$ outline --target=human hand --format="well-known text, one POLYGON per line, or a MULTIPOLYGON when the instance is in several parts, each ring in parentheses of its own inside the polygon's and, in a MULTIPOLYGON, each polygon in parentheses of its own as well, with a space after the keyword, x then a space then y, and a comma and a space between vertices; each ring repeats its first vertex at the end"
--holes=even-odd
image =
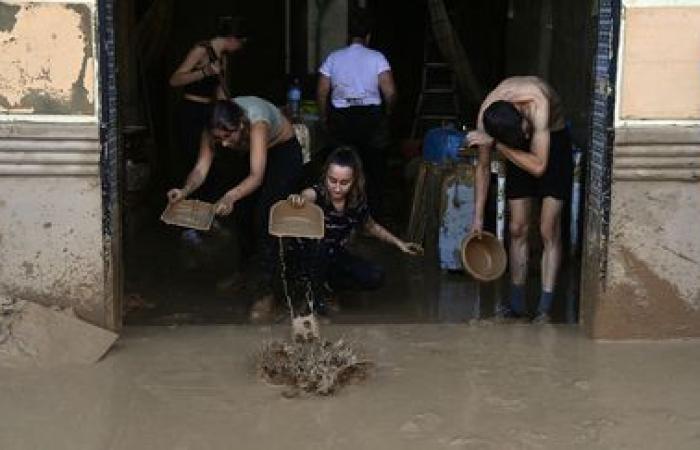
POLYGON ((471 228, 470 232, 476 235, 478 239, 480 239, 483 231, 483 219, 479 218, 474 218, 471 228))
POLYGON ((233 211, 235 200, 232 195, 226 193, 217 203, 215 209, 215 215, 225 216, 229 215, 233 211))
POLYGON ((170 204, 173 204, 178 202, 186 198, 185 192, 181 189, 174 188, 170 190, 169 190, 166 195, 170 204))
POLYGON ((468 147, 481 146, 492 147, 494 143, 494 139, 486 133, 477 129, 472 131, 468 132, 465 139, 468 147))
POLYGON ((219 61, 213 61, 203 66, 203 70, 206 75, 209 76, 214 75, 218 75, 222 73, 222 70, 221 65, 219 61))
POLYGON ((287 200, 293 208, 301 208, 303 207, 305 203, 305 198, 298 194, 292 194, 288 196, 287 200))
POLYGON ((402 252, 412 255, 423 255, 424 252, 423 247, 416 243, 400 241, 399 245, 399 249, 400 248, 402 252))

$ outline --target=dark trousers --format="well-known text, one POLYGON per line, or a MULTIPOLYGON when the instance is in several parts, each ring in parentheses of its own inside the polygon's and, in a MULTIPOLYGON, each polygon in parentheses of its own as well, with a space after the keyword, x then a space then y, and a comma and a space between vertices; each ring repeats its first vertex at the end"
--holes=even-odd
POLYGON ((173 156, 173 171, 171 175, 173 185, 178 186, 184 184, 185 179, 189 173, 193 168, 199 153, 201 137, 203 130, 206 129, 212 109, 212 104, 194 102, 183 98, 180 103, 179 110, 179 122, 180 142, 175 154, 173 156))
POLYGON ((302 172, 302 155, 301 146, 297 139, 294 137, 288 140, 268 149, 265 173, 262 185, 256 192, 251 200, 254 202, 253 221, 253 228, 259 252, 257 256, 257 264, 261 273, 261 283, 270 287, 272 279, 278 271, 279 250, 277 239, 272 237, 268 231, 270 209, 277 201, 285 199, 292 193, 297 193, 302 172))
POLYGON ((296 308, 304 309, 307 291, 310 287, 313 300, 318 308, 322 306, 330 294, 328 287, 333 291, 354 290, 374 290, 382 286, 385 278, 385 272, 382 266, 366 259, 351 253, 344 248, 308 239, 287 240, 285 244, 285 266, 290 296, 296 308))
POLYGON ((383 184, 386 168, 386 153, 390 140, 388 122, 387 118, 380 106, 355 106, 341 109, 332 109, 329 116, 329 127, 333 146, 344 145, 351 145, 357 150, 362 162, 367 184, 367 198, 371 214, 375 217, 380 216, 382 211, 383 184))
POLYGON ((352 254, 344 249, 338 249, 335 254, 327 255, 323 264, 322 276, 333 290, 371 290, 378 289, 384 283, 385 272, 383 268, 379 265, 359 256, 352 254))

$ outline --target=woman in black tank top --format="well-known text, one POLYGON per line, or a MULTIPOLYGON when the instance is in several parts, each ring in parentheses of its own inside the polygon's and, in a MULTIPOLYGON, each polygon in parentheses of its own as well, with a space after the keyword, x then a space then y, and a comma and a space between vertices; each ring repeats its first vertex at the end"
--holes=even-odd
MULTIPOLYGON (((180 140, 177 151, 173 156, 175 169, 171 181, 178 183, 182 181, 196 160, 198 154, 201 134, 208 122, 214 100, 229 98, 225 83, 226 55, 240 50, 244 45, 247 38, 246 24, 242 18, 231 18, 221 22, 216 36, 210 40, 199 42, 190 50, 184 60, 171 76, 169 82, 171 87, 182 88, 183 96, 180 106, 180 140)), ((202 191, 206 195, 207 188, 202 191)))

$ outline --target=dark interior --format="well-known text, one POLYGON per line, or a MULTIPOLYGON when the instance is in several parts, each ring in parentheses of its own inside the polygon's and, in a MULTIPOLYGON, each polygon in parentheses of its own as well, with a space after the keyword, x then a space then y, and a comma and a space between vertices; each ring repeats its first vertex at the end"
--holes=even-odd
MULTIPOLYGON (((210 38, 220 16, 243 15, 249 20, 252 35, 245 50, 231 58, 229 87, 233 95, 257 95, 283 106, 288 82, 294 77, 301 78, 304 100, 313 100, 317 75, 306 71, 306 58, 315 51, 307 43, 307 9, 324 1, 291 1, 289 12, 281 0, 240 1, 202 0, 195 3, 154 0, 126 0, 118 2, 119 95, 124 163, 124 218, 125 324, 244 323, 255 294, 230 276, 237 269, 241 235, 234 225, 206 235, 197 251, 181 247, 180 229, 158 221, 166 202, 165 191, 180 182, 174 178, 172 156, 178 145, 175 118, 180 92, 168 86, 168 78, 195 41, 210 38)), ((593 38, 596 23, 592 0, 562 4, 549 0, 445 0, 454 37, 462 44, 479 92, 485 94, 506 76, 538 74, 549 80, 563 98, 575 145, 585 153, 588 139, 593 38)), ((479 284, 461 272, 442 272, 430 252, 423 258, 409 258, 390 247, 359 236, 356 247, 384 264, 388 273, 386 285, 379 291, 343 294, 343 309, 333 320, 339 322, 462 322, 491 316, 495 302, 507 293, 507 275, 501 283, 479 284)), ((391 64, 399 94, 399 105, 392 119, 393 140, 385 182, 387 211, 381 221, 396 234, 404 233, 410 214, 415 160, 423 130, 411 140, 412 124, 420 91, 429 13, 427 0, 349 0, 348 11, 363 7, 372 11, 375 18, 371 46, 383 52, 391 64)), ((576 248, 567 249, 553 314, 556 321, 576 322, 579 261, 576 248)), ((459 94, 459 116, 453 126, 473 127, 482 96, 461 90, 459 94)), ((533 244, 528 285, 534 296, 539 288, 539 246, 533 244)), ((569 214, 564 214, 564 242, 568 244, 569 214)), ((428 45, 429 58, 441 58, 438 47, 428 45)), ((317 176, 312 164, 307 167, 309 180, 317 176)), ((490 216, 495 217, 495 198, 490 199, 490 216)), ((495 228, 494 219, 486 227, 495 228)))

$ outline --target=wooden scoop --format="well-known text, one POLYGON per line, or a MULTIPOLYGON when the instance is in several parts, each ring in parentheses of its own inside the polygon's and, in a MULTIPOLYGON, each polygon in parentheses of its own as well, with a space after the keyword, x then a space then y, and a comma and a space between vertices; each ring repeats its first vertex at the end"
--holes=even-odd
POLYGON ((291 237, 317 239, 323 238, 324 234, 324 218, 322 209, 313 203, 306 202, 300 207, 296 207, 286 200, 281 200, 274 204, 270 209, 269 228, 269 233, 274 236, 279 237, 291 237))

